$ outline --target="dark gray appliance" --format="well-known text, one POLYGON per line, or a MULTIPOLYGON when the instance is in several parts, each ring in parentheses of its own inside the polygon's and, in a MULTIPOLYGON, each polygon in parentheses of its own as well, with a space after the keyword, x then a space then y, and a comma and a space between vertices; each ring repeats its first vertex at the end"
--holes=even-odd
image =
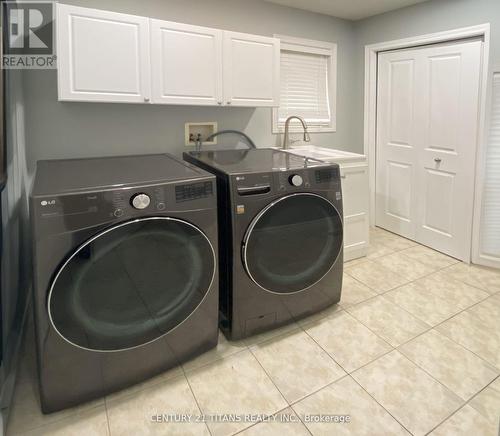
POLYGON ((216 175, 217 179, 219 214, 220 302, 220 324, 227 337, 237 339, 280 326, 322 310, 340 300, 343 268, 343 233, 340 173, 338 165, 308 159, 273 149, 252 149, 248 150, 208 151, 185 153, 184 159, 216 175))
POLYGON ((215 346, 218 334, 217 223, 215 176, 168 155, 151 155, 92 159, 39 161, 31 199, 31 216, 34 234, 35 320, 41 399, 44 413, 51 412, 101 396, 157 374, 215 346))

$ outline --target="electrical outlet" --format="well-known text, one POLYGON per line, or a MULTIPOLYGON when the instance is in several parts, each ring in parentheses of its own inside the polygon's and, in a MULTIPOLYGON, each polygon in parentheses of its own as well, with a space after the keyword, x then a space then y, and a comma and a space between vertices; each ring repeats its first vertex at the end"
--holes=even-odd
POLYGON ((203 143, 209 145, 213 145, 217 144, 217 136, 210 141, 205 141, 209 136, 217 132, 217 122, 189 122, 185 124, 185 146, 194 146, 198 137, 200 138, 203 143))

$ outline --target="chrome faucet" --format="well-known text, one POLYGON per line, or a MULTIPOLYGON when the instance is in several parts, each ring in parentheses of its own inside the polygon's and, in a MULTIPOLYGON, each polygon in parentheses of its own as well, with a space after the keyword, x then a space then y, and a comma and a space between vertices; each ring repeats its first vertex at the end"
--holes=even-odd
POLYGON ((283 144, 283 149, 289 149, 290 147, 289 130, 289 125, 291 120, 294 119, 298 119, 301 123, 304 130, 303 138, 304 142, 310 142, 310 138, 309 134, 307 130, 307 125, 305 121, 302 117, 293 115, 287 118, 285 122, 285 128, 283 144))

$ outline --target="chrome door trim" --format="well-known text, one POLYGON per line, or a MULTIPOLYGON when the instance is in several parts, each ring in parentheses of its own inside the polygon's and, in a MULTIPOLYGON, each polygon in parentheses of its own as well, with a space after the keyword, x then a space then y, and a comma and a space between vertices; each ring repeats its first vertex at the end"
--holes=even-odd
POLYGON ((245 234, 242 244, 243 263, 245 270, 253 282, 263 290, 270 293, 283 296, 296 294, 307 290, 319 283, 331 270, 336 263, 340 254, 343 250, 343 231, 344 227, 343 220, 343 216, 339 212, 335 205, 328 199, 320 195, 313 193, 307 193, 293 193, 280 198, 270 203, 255 216, 251 222, 245 234), (284 293, 275 292, 261 286, 253 277, 249 269, 247 259, 247 243, 252 233, 255 226, 260 218, 272 207, 284 200, 296 196, 311 196, 320 198, 331 205, 337 213, 341 220, 342 228, 341 248, 334 261, 326 273, 314 283, 300 290, 292 292, 284 293))
POLYGON ((98 233, 86 241, 77 248, 58 270, 57 273, 52 281, 47 300, 47 308, 50 324, 63 340, 75 347, 88 351, 102 353, 110 353, 126 351, 145 346, 165 336, 177 328, 193 315, 205 300, 213 284, 215 278, 217 266, 217 257, 213 245, 203 231, 196 226, 184 220, 170 217, 146 217, 136 219, 115 225, 103 231, 98 233), (58 329, 53 321, 50 304, 54 287, 61 273, 71 260, 84 248, 100 237, 116 229, 136 223, 144 221, 151 221, 153 220, 160 220, 173 221, 188 225, 200 233, 207 241, 212 251, 214 266, 211 279, 210 284, 201 301, 185 319, 168 331, 156 338, 142 344, 131 347, 123 348, 115 350, 100 350, 88 348, 74 343, 65 337, 58 329))

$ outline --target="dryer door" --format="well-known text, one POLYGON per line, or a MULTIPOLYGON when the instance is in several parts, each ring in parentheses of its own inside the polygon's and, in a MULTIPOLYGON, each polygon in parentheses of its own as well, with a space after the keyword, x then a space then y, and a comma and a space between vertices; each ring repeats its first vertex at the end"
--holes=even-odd
POLYGON ((93 351, 116 351, 137 347, 155 340, 179 325, 195 311, 209 291, 215 275, 216 259, 212 245, 202 231, 188 222, 168 217, 154 217, 140 219, 118 225, 96 235, 77 249, 60 268, 53 281, 48 296, 48 310, 52 325, 65 340, 76 346, 93 351))
POLYGON ((265 290, 273 293, 288 294, 302 291, 312 286, 324 277, 335 263, 342 249, 343 237, 342 219, 338 211, 330 201, 318 195, 310 193, 300 193, 286 196, 267 206, 253 220, 246 234, 243 244, 243 261, 248 274, 255 283, 265 290))

